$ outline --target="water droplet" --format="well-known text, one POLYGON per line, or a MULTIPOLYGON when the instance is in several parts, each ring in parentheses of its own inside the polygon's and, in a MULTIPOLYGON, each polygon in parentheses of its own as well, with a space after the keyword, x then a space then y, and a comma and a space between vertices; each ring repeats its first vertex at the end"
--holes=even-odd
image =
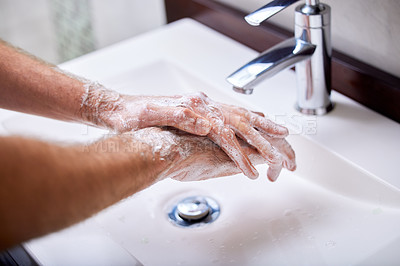
POLYGON ((259 257, 255 256, 250 260, 255 261, 259 259, 257 258, 259 257))
POLYGON ((331 240, 327 242, 326 241, 325 246, 328 248, 335 248, 336 246, 336 242, 331 240))
POLYGON ((257 240, 259 237, 259 232, 257 231, 256 230, 253 234, 253 235, 252 239, 255 240, 257 240))
POLYGON ((219 262, 219 260, 218 259, 215 259, 211 260, 211 264, 212 262, 214 264, 219 262))
POLYGON ((147 237, 143 237, 141 240, 141 244, 148 244, 149 242, 148 238, 147 237))
POLYGON ((284 212, 284 216, 290 216, 292 214, 292 210, 290 209, 286 209, 284 212))
POLYGON ((383 211, 379 206, 378 208, 376 208, 372 210, 372 214, 377 215, 381 214, 383 211))

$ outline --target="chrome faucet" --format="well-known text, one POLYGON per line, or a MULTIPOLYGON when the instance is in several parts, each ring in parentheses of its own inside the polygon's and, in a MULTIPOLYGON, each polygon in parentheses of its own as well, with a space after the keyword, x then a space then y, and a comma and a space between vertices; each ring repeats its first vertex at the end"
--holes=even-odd
MULTIPOLYGON (((227 81, 232 84, 235 91, 246 94, 251 94, 254 87, 263 80, 289 67, 295 65, 296 70, 298 98, 297 97, 296 109, 305 114, 316 115, 322 115, 332 110, 333 105, 330 99, 331 85, 331 52, 332 54, 330 31, 330 7, 316 0, 306 0, 304 4, 299 5, 295 10, 295 36, 267 50, 251 61, 227 77, 227 81)), ((250 25, 257 26, 263 21, 269 18, 299 0, 274 0, 265 6, 246 16, 245 19, 250 25)))

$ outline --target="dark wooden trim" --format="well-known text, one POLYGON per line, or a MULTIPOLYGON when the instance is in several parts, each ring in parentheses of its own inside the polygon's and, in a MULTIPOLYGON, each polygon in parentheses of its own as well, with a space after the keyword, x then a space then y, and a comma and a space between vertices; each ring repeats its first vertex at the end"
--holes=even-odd
MULTIPOLYGON (((272 46, 293 35, 293 33, 271 24, 267 22, 258 27, 249 26, 243 19, 244 14, 243 12, 211 0, 165 0, 165 4, 168 23, 185 17, 189 17, 257 51, 261 52, 272 46)), ((334 50, 332 61, 332 85, 333 89, 378 112, 400 123, 400 78, 396 77, 344 54, 334 50)))

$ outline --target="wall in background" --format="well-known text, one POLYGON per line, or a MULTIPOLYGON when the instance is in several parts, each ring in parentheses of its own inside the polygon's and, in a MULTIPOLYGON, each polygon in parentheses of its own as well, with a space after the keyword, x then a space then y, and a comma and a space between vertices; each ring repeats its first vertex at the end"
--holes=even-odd
MULTIPOLYGON (((166 20, 163 0, 67 0, 0 0, 0 38, 20 47, 37 56, 52 63, 59 63, 87 52, 84 48, 76 53, 64 55, 59 50, 62 35, 59 28, 55 22, 55 4, 76 2, 78 4, 87 1, 90 8, 89 12, 94 41, 92 49, 98 49, 157 27, 164 24, 166 20)), ((400 1, 396 0, 325 0, 332 8, 332 39, 334 48, 367 63, 375 66, 396 76, 400 77, 400 5, 400 1)), ((268 0, 216 0, 248 12, 253 11, 268 2, 268 0)), ((294 5, 271 19, 272 22, 293 31, 293 23, 294 5)), ((63 19, 68 19, 68 13, 62 12, 63 19)), ((64 47, 72 47, 68 43, 64 43, 64 47)))
POLYGON ((0 38, 12 44, 20 47, 35 55, 53 63, 56 62, 57 55, 55 47, 55 41, 51 23, 49 10, 47 7, 47 0, 0 0, 0 16, 1 20, 0 27, 0 38))
POLYGON ((162 25, 166 22, 163 0, 72 0, 0 0, 0 38, 33 54, 49 62, 56 64, 91 51, 134 36, 162 25), (81 38, 83 41, 75 40, 81 38))
MULTIPOLYGON (((396 0, 382 0, 378 1, 374 0, 323 0, 323 2, 331 6, 332 10, 332 40, 334 48, 344 53, 399 77, 400 75, 400 1, 396 0)), ((268 3, 268 0, 216 0, 247 12, 251 12, 268 3)), ((294 11, 296 4, 295 4, 270 19, 271 22, 293 31, 294 17, 294 11)))
POLYGON ((123 40, 155 28, 160 26, 166 23, 166 18, 164 4, 163 0, 97 0, 90 0, 92 5, 94 29, 97 35, 98 47, 104 47, 116 42, 123 40))

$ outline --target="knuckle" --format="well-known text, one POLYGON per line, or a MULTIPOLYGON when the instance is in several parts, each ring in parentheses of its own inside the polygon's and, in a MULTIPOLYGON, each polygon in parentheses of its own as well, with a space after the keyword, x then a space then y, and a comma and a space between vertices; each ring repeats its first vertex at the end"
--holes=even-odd
POLYGON ((224 134, 229 138, 234 138, 235 136, 235 132, 229 127, 225 126, 223 129, 224 134))
POLYGON ((200 92, 198 93, 200 97, 204 98, 208 98, 208 97, 204 92, 200 92))
POLYGON ((281 165, 283 161, 283 157, 282 156, 277 150, 273 148, 271 151, 271 164, 277 165, 281 165))
POLYGON ((145 105, 144 103, 140 109, 140 114, 142 115, 146 115, 150 113, 153 108, 153 106, 149 103, 145 103, 145 105))
POLYGON ((200 106, 207 105, 207 102, 208 96, 202 92, 200 92, 192 94, 187 97, 188 105, 190 105, 191 107, 195 106, 194 107, 200 106))
POLYGON ((249 111, 246 109, 242 107, 234 107, 238 109, 237 110, 241 113, 246 114, 244 115, 248 115, 249 111))
POLYGON ((151 112, 153 109, 153 108, 150 104, 146 103, 139 108, 138 114, 139 120, 140 121, 146 121, 151 114, 151 112))
POLYGON ((174 115, 175 119, 179 120, 180 121, 187 119, 189 117, 191 117, 191 112, 192 114, 191 110, 190 110, 186 108, 180 108, 180 109, 176 111, 174 115))
POLYGON ((199 95, 193 95, 189 97, 189 100, 190 104, 197 106, 198 105, 203 103, 203 98, 199 95))

